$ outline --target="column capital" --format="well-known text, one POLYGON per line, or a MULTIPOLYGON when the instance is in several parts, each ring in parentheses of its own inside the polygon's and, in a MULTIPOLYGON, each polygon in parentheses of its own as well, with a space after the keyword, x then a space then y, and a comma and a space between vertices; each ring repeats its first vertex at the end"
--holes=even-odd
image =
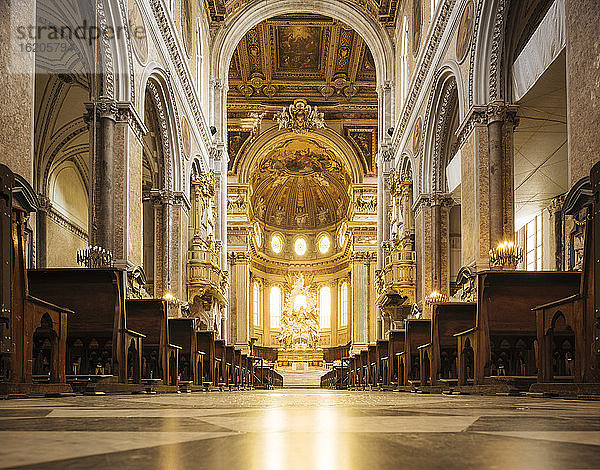
POLYGON ((176 195, 172 191, 163 189, 164 190, 152 190, 149 197, 153 205, 172 205, 175 203, 176 195))
POLYGON ((502 101, 497 101, 488 104, 486 109, 487 119, 488 124, 500 121, 514 124, 515 126, 518 121, 516 117, 518 110, 518 106, 514 105, 508 104, 502 101))
POLYGON ((432 207, 436 206, 449 207, 453 205, 454 201, 452 197, 447 193, 436 192, 432 193, 426 193, 420 194, 418 198, 413 207, 415 213, 424 207, 432 207))
POLYGON ((110 119, 119 123, 127 123, 139 140, 148 132, 148 130, 142 119, 137 112, 134 105, 130 102, 126 101, 117 101, 107 97, 102 96, 93 101, 85 103, 86 111, 84 119, 89 126, 95 116, 97 120, 104 119, 110 119))

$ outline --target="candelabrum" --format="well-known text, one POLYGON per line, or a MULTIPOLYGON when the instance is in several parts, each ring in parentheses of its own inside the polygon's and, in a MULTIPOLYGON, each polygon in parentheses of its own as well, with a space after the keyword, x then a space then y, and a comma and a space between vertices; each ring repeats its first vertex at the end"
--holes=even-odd
POLYGON ((169 307, 176 307, 180 305, 181 301, 171 293, 168 292, 163 295, 162 299, 168 303, 169 307))
POLYGON ((94 246, 90 245, 84 249, 77 250, 77 263, 81 266, 89 268, 112 267, 113 265, 113 253, 99 246, 94 246))
POLYGON ((426 305, 431 305, 435 303, 447 302, 448 298, 445 294, 444 294, 437 291, 432 291, 424 300, 426 305))
POLYGON ((490 265, 493 267, 498 267, 501 269, 508 267, 514 269, 518 263, 520 263, 523 259, 523 251, 522 247, 516 246, 513 242, 505 241, 500 243, 497 247, 492 249, 489 251, 490 265))

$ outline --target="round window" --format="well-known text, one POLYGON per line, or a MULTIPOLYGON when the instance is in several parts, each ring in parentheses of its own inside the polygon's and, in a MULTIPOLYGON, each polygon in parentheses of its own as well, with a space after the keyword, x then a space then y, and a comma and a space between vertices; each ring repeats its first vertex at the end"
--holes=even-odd
POLYGON ((326 254, 330 249, 331 245, 331 241, 329 236, 328 235, 324 235, 320 237, 318 244, 319 250, 322 254, 326 254))
POLYGON ((307 250, 307 244, 305 239, 303 238, 298 238, 295 242, 295 251, 297 255, 301 256, 305 254, 307 250))
POLYGON ((273 235, 271 239, 271 247, 274 253, 280 253, 283 249, 283 240, 281 236, 279 235, 273 235))

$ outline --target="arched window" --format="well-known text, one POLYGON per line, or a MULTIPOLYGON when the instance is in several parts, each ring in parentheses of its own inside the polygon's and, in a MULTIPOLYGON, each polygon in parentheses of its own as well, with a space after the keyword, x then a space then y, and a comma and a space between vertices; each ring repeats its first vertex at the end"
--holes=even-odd
POLYGON ((253 313, 253 320, 254 326, 260 326, 260 316, 259 312, 260 306, 260 286, 258 282, 254 282, 253 285, 252 309, 253 313))
POLYGON ((327 329, 331 328, 331 294, 329 286, 323 286, 320 290, 320 325, 322 329, 327 329))
POLYGON ((281 289, 277 286, 273 286, 270 291, 270 324, 271 328, 280 328, 281 308, 281 289))
POLYGON ((402 21, 401 52, 400 77, 401 99, 401 108, 403 108, 408 91, 409 83, 409 66, 408 62, 409 54, 409 26, 408 17, 404 16, 402 21))
POLYGON ((343 282, 340 289, 340 326, 345 328, 348 324, 348 282, 343 282))

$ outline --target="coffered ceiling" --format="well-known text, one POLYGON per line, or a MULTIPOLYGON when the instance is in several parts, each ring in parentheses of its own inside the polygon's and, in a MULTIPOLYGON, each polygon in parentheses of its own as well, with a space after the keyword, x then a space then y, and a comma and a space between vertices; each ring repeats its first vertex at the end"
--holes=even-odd
MULTIPOLYGON (((399 0, 353 0, 349 3, 354 3, 360 8, 364 10, 374 19, 385 25, 393 25, 396 20, 399 0)), ((209 19, 212 24, 218 24, 225 21, 241 10, 252 2, 252 0, 205 0, 206 8, 209 14, 209 19)))
POLYGON ((231 118, 240 117, 251 106, 279 107, 287 105, 297 98, 305 98, 309 103, 318 105, 330 112, 329 118, 336 118, 331 112, 363 112, 363 117, 376 118, 377 101, 375 69, 373 58, 363 39, 350 27, 336 20, 322 16, 305 14, 301 15, 296 14, 275 17, 261 23, 249 31, 236 48, 230 67, 228 104, 231 118))

